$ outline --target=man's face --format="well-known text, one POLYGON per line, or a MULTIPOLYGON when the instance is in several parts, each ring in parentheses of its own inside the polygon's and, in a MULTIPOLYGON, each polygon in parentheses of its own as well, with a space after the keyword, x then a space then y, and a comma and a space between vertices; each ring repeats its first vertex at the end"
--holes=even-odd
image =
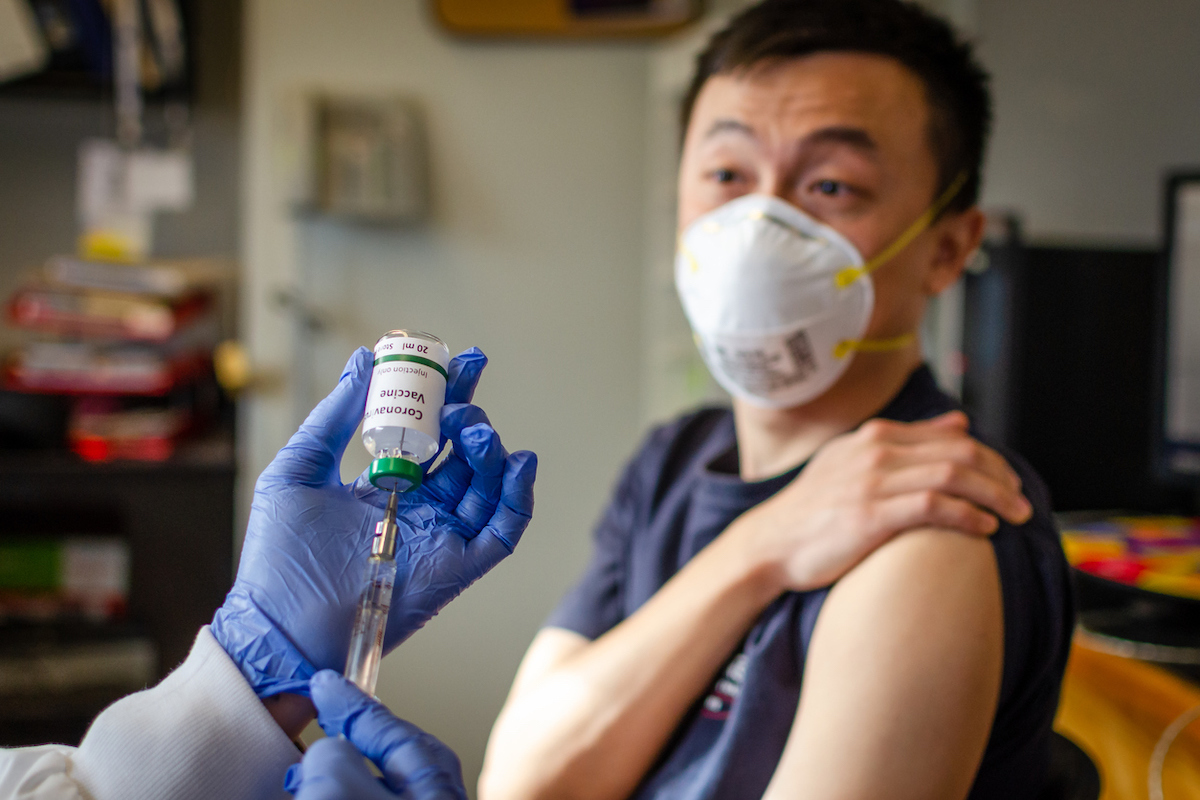
MULTIPOLYGON (((712 76, 699 93, 686 134, 679 177, 679 229, 735 198, 752 192, 778 196, 843 234, 867 260, 891 243, 933 203, 939 174, 929 141, 929 109, 922 80, 896 60, 871 54, 826 52, 769 64, 741 74, 712 76)), ((946 253, 945 233, 959 215, 949 215, 873 274, 877 305, 866 336, 873 338, 892 336, 916 330, 928 296, 944 287, 947 255, 958 257, 956 276, 965 253, 946 253)))

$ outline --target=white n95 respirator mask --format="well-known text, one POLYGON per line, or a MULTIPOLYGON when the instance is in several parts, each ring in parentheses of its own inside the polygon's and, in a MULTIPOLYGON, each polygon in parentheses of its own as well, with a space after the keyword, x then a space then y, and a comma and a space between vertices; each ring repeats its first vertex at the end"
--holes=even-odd
POLYGON ((734 396, 769 409, 802 405, 826 391, 845 371, 867 328, 874 306, 873 284, 858 250, 839 233, 776 197, 754 194, 740 197, 697 219, 680 236, 675 268, 676 286, 702 356, 717 382, 734 396))
POLYGON ((871 273, 888 262, 934 222, 967 183, 969 174, 961 171, 939 197, 889 245, 866 261, 847 239, 790 204, 770 195, 754 194, 740 197, 699 218, 680 235, 675 272, 677 289, 702 356, 718 383, 734 396, 765 408, 785 408, 801 405, 821 395, 844 373, 856 351, 882 352, 906 347, 916 339, 912 332, 884 339, 863 339, 875 305, 871 273))

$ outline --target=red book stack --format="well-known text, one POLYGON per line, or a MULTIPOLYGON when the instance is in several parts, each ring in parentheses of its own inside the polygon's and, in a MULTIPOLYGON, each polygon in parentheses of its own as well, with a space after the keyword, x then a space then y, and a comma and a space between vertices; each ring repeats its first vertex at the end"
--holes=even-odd
POLYGON ((84 459, 99 461, 120 458, 163 460, 171 455, 176 440, 197 421, 196 387, 212 385, 212 350, 219 337, 216 270, 199 262, 128 265, 55 256, 8 300, 7 314, 10 324, 35 334, 7 358, 2 375, 5 390, 76 396, 67 435, 72 449, 84 459))

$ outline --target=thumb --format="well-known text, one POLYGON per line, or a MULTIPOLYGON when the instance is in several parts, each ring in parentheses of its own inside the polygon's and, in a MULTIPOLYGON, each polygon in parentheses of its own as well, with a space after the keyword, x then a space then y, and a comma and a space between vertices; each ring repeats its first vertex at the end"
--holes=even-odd
POLYGON ((384 788, 371 773, 362 756, 351 742, 338 738, 326 738, 318 741, 308 748, 301 762, 291 765, 285 774, 284 789, 294 794, 297 800, 344 800, 351 797, 357 800, 395 800, 396 795, 384 788))
POLYGON ((391 714, 380 702, 367 696, 351 682, 331 669, 316 673, 311 682, 312 699, 318 711, 318 722, 329 737, 344 736, 380 769, 389 787, 397 793, 407 788, 415 800, 430 798, 466 798, 458 759, 448 747, 416 726, 391 714))
POLYGON ((349 358, 338 383, 330 394, 315 407, 298 430, 259 477, 259 486, 277 483, 293 482, 312 485, 321 485, 338 478, 340 459, 347 445, 357 429, 365 408, 373 358, 371 351, 361 347, 349 358))

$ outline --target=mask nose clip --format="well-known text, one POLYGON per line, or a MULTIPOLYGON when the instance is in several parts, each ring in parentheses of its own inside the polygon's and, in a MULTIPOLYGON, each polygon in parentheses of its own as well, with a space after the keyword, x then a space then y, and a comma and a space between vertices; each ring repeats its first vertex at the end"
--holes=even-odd
POLYGON ((838 272, 835 276, 835 284, 839 290, 847 287, 863 275, 866 274, 866 270, 860 267, 848 266, 838 272))

